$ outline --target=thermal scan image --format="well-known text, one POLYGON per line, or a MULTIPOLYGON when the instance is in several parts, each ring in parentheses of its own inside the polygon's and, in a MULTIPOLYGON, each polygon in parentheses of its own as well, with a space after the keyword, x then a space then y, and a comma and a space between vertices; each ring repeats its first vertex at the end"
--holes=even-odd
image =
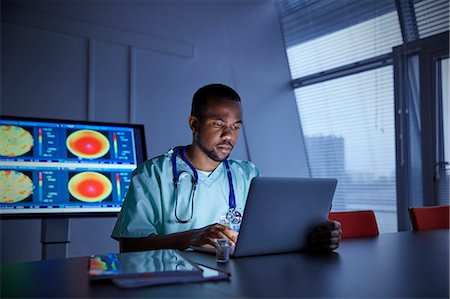
POLYGON ((102 157, 109 152, 110 148, 110 143, 107 137, 101 133, 97 131, 93 130, 79 130, 74 132, 69 135, 66 141, 66 145, 69 151, 74 155, 82 158, 91 159, 97 159, 102 157))
POLYGON ((29 152, 33 147, 33 136, 28 131, 21 127, 12 125, 0 125, 0 156, 10 157, 14 157, 21 156, 29 152))
POLYGON ((71 195, 76 199, 83 202, 99 202, 104 200, 111 194, 112 190, 112 184, 110 180, 104 175, 98 172, 80 172, 71 177, 68 184, 68 188, 71 195))
POLYGON ((33 190, 33 183, 29 176, 21 172, 13 170, 0 170, 0 203, 6 204, 19 202, 27 198, 32 194, 33 190))

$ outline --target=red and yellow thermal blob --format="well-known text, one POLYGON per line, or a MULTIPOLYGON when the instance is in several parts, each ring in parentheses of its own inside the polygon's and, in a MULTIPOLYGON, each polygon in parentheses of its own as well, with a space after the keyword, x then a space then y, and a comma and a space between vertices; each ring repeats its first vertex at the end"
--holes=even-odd
POLYGON ((68 186, 69 191, 73 197, 81 201, 86 202, 98 202, 103 200, 111 194, 112 190, 112 183, 107 177, 102 174, 95 172, 81 172, 72 177, 69 181, 68 186))
POLYGON ((69 135, 66 141, 66 145, 70 152, 75 155, 83 158, 94 159, 99 158, 105 155, 110 149, 110 143, 108 139, 102 134, 96 131, 92 130, 78 130, 69 135))
POLYGON ((21 127, 12 125, 0 125, 0 156, 13 157, 20 156, 25 154, 29 152, 33 147, 34 142, 33 137, 28 131, 21 127))
POLYGON ((32 194, 33 190, 33 184, 31 179, 25 174, 21 172, 13 170, 0 170, 0 203, 15 203, 21 201, 25 199, 32 194))
POLYGON ((107 265, 106 262, 103 262, 100 257, 95 257, 97 258, 91 258, 90 261, 90 271, 102 271, 107 269, 107 265))

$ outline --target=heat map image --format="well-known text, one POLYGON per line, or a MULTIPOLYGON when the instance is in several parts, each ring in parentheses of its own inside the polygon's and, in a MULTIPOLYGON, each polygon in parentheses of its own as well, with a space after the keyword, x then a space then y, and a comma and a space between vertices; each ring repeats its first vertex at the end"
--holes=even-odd
POLYGON ((0 203, 15 203, 21 201, 25 199, 31 195, 33 191, 33 184, 31 179, 25 174, 21 172, 13 170, 0 170, 0 203))
POLYGON ((75 175, 69 180, 68 187, 69 191, 72 196, 78 200, 85 202, 99 202, 107 198, 111 194, 112 190, 112 184, 110 180, 104 175, 100 173, 96 172, 82 172, 75 175))
POLYGON ((33 137, 28 131, 21 127, 12 125, 0 125, 0 156, 13 157, 20 156, 25 154, 30 151, 33 147, 33 137))
POLYGON ((69 135, 66 141, 66 145, 69 151, 74 155, 83 158, 92 159, 96 159, 101 157, 105 155, 110 149, 110 142, 104 135, 99 132, 92 130, 79 130, 74 132, 69 135))

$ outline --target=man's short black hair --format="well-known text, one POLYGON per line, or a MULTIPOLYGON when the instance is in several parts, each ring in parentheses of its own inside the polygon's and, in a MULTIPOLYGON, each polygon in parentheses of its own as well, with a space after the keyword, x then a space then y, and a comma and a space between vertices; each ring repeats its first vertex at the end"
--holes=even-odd
POLYGON ((230 87, 223 84, 209 84, 198 89, 194 94, 192 104, 191 115, 200 118, 203 116, 203 113, 207 106, 209 100, 220 99, 225 99, 234 101, 239 102, 241 101, 240 97, 236 91, 230 87))

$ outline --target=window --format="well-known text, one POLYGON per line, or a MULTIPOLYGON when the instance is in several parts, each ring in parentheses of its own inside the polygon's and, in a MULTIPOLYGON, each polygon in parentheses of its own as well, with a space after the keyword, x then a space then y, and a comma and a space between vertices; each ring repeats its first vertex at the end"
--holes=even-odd
POLYGON ((338 185, 333 202, 333 211, 370 209, 375 211, 379 221, 380 232, 397 231, 396 212, 395 147, 393 96, 393 69, 391 65, 381 68, 359 73, 299 88, 295 92, 304 135, 310 170, 313 177, 334 177, 338 179, 338 185))
POLYGON ((437 80, 438 90, 437 104, 438 104, 437 112, 438 126, 438 144, 441 144, 437 148, 438 152, 437 157, 436 174, 437 194, 436 196, 438 204, 443 205, 449 205, 450 193, 450 116, 449 85, 449 58, 439 59, 437 68, 439 71, 437 80))
POLYGON ((448 156, 445 155, 448 139, 448 112, 448 78, 449 36, 448 31, 421 39, 407 42, 393 49, 394 57, 394 75, 397 82, 394 87, 395 93, 397 160, 397 196, 402 200, 398 202, 398 224, 400 230, 411 228, 407 208, 424 206, 448 204, 450 174, 448 156))
POLYGON ((402 44, 402 36, 394 1, 341 1, 306 0, 302 1, 278 1, 282 26, 285 34, 287 56, 290 67, 310 170, 313 177, 338 177, 338 185, 333 202, 333 211, 372 209, 376 212, 380 233, 397 231, 396 164, 393 68, 392 63, 392 47, 402 44), (296 26, 304 29, 293 30, 294 15, 301 16, 302 24, 296 26))
POLYGON ((287 48, 288 61, 290 65, 292 78, 298 78, 328 70, 374 57, 391 52, 393 46, 401 44, 401 34, 396 13, 394 11, 352 26, 287 48))
POLYGON ((425 0, 419 1, 415 0, 414 3, 414 10, 416 18, 419 37, 423 38, 438 34, 443 32, 448 31, 449 23, 449 0, 425 0))
POLYGON ((291 74, 310 170, 313 177, 336 177, 339 181, 332 210, 347 210, 370 209, 375 211, 380 233, 408 229, 409 223, 407 207, 448 203, 450 179, 449 145, 448 62, 449 0, 352 0, 341 1, 325 0, 276 0, 282 27, 291 74))

